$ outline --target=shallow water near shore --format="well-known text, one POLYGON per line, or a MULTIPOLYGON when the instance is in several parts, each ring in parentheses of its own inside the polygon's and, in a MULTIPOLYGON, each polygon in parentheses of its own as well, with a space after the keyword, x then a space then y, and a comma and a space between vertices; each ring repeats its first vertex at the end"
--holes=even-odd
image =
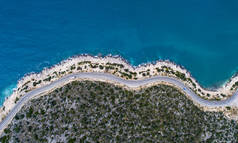
POLYGON ((168 59, 183 66, 190 71, 193 76, 197 79, 199 83, 205 87, 217 87, 221 85, 233 75, 238 69, 238 60, 237 56, 238 50, 238 1, 234 0, 230 0, 229 2, 213 0, 208 1, 204 0, 186 0, 178 1, 166 0, 168 1, 153 0, 149 2, 144 0, 140 1, 132 0, 112 1, 104 0, 98 1, 94 0, 90 1, 58 0, 43 0, 39 1, 31 0, 24 0, 20 1, 14 0, 0 1, 0 98, 0 106, 5 97, 10 95, 12 89, 23 75, 30 72, 39 72, 45 67, 49 67, 71 56, 79 54, 88 53, 94 55, 100 54, 105 55, 109 54, 120 55, 127 60, 133 65, 136 65, 161 59, 163 60, 168 59))

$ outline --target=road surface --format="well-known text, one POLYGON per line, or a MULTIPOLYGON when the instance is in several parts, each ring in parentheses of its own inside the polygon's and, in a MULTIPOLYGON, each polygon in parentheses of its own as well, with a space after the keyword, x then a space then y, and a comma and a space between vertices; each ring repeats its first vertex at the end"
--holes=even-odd
POLYGON ((231 106, 235 103, 237 99, 238 91, 234 93, 231 97, 225 100, 219 101, 210 101, 203 99, 197 95, 185 85, 180 81, 176 79, 171 77, 161 76, 156 76, 145 79, 139 80, 126 80, 108 73, 103 73, 90 72, 86 73, 77 73, 69 75, 68 75, 57 80, 48 85, 35 89, 27 93, 23 96, 21 97, 17 103, 13 108, 7 115, 5 119, 0 123, 0 135, 2 132, 12 120, 20 109, 25 104, 30 100, 35 97, 49 92, 71 81, 79 79, 86 79, 101 80, 114 82, 122 84, 127 86, 131 88, 134 88, 157 82, 161 82, 161 81, 169 83, 174 85, 182 90, 189 96, 190 96, 193 101, 203 106, 212 107, 218 107, 231 106))

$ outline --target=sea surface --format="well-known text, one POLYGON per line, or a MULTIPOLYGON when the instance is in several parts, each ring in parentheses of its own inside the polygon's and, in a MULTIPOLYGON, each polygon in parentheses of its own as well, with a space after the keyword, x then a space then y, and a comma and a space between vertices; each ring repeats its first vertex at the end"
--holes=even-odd
POLYGON ((88 53, 94 55, 100 54, 105 55, 109 54, 120 55, 130 62, 132 65, 136 65, 161 59, 163 60, 168 59, 182 65, 189 70, 202 86, 207 87, 217 87, 221 85, 238 71, 238 0, 173 0, 138 0, 0 0, 0 106, 6 97, 10 95, 18 80, 27 73, 32 72, 39 72, 45 67, 49 67, 71 56, 79 54, 88 53))

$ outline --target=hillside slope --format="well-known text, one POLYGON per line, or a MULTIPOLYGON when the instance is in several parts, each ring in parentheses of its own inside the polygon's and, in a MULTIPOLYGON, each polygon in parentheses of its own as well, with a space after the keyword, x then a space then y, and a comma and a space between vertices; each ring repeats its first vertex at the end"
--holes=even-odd
POLYGON ((174 88, 166 85, 159 85, 136 91, 131 91, 108 83, 88 81, 75 81, 60 88, 47 95, 45 95, 31 101, 21 109, 7 129, 5 129, 0 140, 2 142, 67 142, 71 143, 84 141, 93 142, 209 142, 216 141, 220 142, 237 141, 238 130, 238 126, 235 121, 227 119, 222 113, 214 112, 204 112, 197 107, 184 95, 174 88))

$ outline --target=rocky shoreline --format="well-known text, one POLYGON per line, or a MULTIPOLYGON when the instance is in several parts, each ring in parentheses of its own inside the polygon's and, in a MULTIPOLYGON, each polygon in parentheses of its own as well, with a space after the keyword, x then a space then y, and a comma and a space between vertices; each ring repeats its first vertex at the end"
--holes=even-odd
POLYGON ((157 75, 170 76, 176 78, 180 80, 201 97, 208 100, 223 100, 229 98, 236 90, 238 86, 238 74, 234 75, 231 79, 219 88, 215 89, 207 89, 202 87, 192 76, 189 71, 182 66, 168 60, 162 61, 163 60, 156 61, 151 63, 141 64, 137 66, 132 66, 128 61, 117 55, 115 56, 109 55, 104 57, 98 56, 94 56, 86 54, 74 56, 59 63, 49 68, 45 68, 39 73, 30 73, 26 74, 23 78, 19 80, 16 88, 11 96, 7 97, 0 110, 0 121, 5 117, 8 112, 12 109, 22 95, 32 90, 46 85, 60 78, 69 74, 80 72, 103 72, 110 73, 125 79, 132 80, 142 79, 157 75))

